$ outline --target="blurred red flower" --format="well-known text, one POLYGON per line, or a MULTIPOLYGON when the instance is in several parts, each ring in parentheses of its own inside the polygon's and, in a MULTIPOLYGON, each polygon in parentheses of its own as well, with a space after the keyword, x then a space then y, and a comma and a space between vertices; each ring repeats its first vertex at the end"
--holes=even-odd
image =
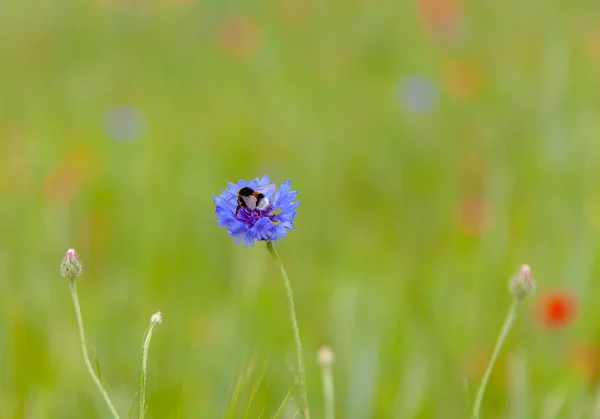
POLYGON ((557 329, 565 327, 572 323, 578 311, 578 300, 576 295, 570 290, 563 288, 559 288, 545 291, 538 299, 536 310, 536 316, 541 325, 550 329, 557 329))
POLYGON ((417 9, 422 20, 429 29, 437 33, 450 33, 454 31, 458 25, 462 13, 461 0, 417 0, 417 9))

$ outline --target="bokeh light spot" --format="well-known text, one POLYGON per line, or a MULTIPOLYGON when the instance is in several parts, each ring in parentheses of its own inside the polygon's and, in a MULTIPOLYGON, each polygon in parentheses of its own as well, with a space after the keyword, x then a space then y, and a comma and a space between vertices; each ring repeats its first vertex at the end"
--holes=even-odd
POLYGON ((451 33, 456 30, 460 21, 461 13, 461 5, 459 0, 417 0, 417 5, 420 17, 429 30, 438 33, 451 33))
POLYGON ((588 341, 576 341, 571 346, 569 350, 569 364, 572 369, 579 374, 589 383, 596 383, 600 375, 600 347, 597 343, 588 341))
POLYGON ((114 107, 107 112, 105 119, 105 129, 109 137, 110 137, 118 141, 130 141, 135 140, 141 136, 145 127, 144 118, 136 107, 124 105, 114 107))
POLYGON ((84 183, 92 177, 95 171, 95 167, 92 151, 86 148, 75 148, 68 151, 63 158, 48 175, 44 182, 43 188, 46 199, 55 204, 65 204, 71 202, 84 183))
POLYGON ((446 63, 443 72, 444 87, 450 96, 459 99, 464 100, 473 98, 480 92, 482 85, 481 71, 476 64, 468 60, 453 60, 446 63))
POLYGON ((261 36, 260 29, 254 20, 245 16, 235 16, 229 18, 222 23, 218 29, 218 44, 229 56, 236 58, 248 58, 254 54, 260 46, 261 36))
POLYGON ((399 98, 402 105, 406 110, 412 113, 421 114, 426 113, 434 109, 437 105, 439 93, 436 85, 430 79, 420 76, 411 76, 401 81, 399 88, 399 98))
POLYGON ((600 77, 600 27, 595 27, 589 34, 586 41, 586 51, 590 62, 594 70, 597 77, 600 77))
POLYGON ((475 236, 479 235, 488 229, 491 223, 492 217, 492 209, 488 202, 483 198, 479 196, 471 196, 462 200, 459 207, 458 216, 458 223, 460 228, 464 233, 475 236))

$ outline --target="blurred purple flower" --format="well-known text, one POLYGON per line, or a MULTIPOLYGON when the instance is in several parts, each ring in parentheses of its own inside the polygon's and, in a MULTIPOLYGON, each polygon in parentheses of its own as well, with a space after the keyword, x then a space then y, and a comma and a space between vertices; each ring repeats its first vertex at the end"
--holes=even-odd
POLYGON ((436 107, 439 94, 437 86, 428 78, 421 76, 411 76, 400 81, 398 89, 398 98, 402 106, 408 111, 412 113, 421 114, 431 111, 436 107))
POLYGON ((118 141, 132 141, 137 139, 142 134, 145 125, 143 116, 141 114, 135 107, 127 105, 121 105, 114 107, 107 112, 105 119, 105 128, 108 135, 112 138, 118 141))

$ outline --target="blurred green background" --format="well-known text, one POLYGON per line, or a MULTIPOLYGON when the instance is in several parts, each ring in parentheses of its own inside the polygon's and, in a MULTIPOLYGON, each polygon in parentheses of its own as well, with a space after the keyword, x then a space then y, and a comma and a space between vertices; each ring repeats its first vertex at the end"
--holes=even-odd
POLYGON ((147 418, 217 418, 227 411, 237 379, 256 363, 239 397, 247 397, 264 364, 267 369, 250 417, 272 417, 294 382, 287 363, 295 358, 283 283, 263 243, 244 250, 216 226, 212 196, 229 182, 268 175, 278 184, 290 178, 301 202, 294 230, 279 247, 292 281, 307 364, 309 398, 314 418, 323 417, 322 385, 315 353, 325 343, 335 350, 336 407, 339 418, 467 418, 463 382, 466 376, 474 393, 510 302, 507 281, 523 262, 531 264, 540 293, 560 285, 578 296, 577 317, 560 330, 547 330, 535 319, 537 297, 525 303, 490 381, 483 409, 484 418, 581 418, 597 414, 600 319, 597 247, 600 230, 600 85, 600 2, 414 0, 409 2, 378 0, 340 1, 93 0, 81 1, 2 1, 0 12, 0 418, 105 418, 109 413, 84 368, 67 281, 59 275, 59 264, 69 246, 77 250, 85 268, 77 283, 89 343, 97 353, 108 390, 124 418, 139 384, 141 338, 152 314, 160 309, 165 317, 150 347, 147 418))

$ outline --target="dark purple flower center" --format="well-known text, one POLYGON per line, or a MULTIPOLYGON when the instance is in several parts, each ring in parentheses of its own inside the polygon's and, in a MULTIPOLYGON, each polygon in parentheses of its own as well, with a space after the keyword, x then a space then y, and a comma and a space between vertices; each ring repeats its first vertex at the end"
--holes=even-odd
POLYGON ((237 215, 237 219, 245 224, 250 228, 252 228, 256 222, 263 218, 267 217, 272 223, 277 224, 277 222, 273 218, 277 213, 277 211, 273 209, 273 205, 269 205, 268 207, 263 210, 256 209, 252 210, 246 207, 240 208, 237 215))

